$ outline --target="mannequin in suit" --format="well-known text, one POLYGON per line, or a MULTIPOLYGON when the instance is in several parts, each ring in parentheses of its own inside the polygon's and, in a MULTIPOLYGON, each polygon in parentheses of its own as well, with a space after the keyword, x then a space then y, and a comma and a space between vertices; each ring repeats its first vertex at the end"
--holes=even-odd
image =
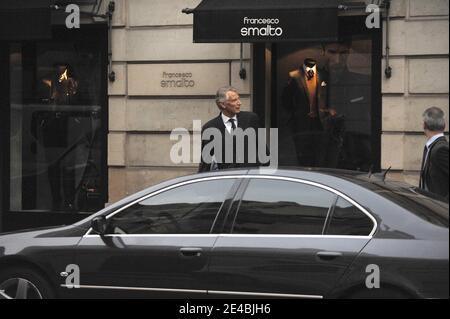
MULTIPOLYGON (((260 127, 259 118, 255 113, 241 111, 241 103, 239 95, 236 89, 228 86, 218 89, 216 96, 216 103, 220 111, 219 115, 205 124, 202 128, 202 136, 206 129, 213 128, 220 130, 222 141, 222 156, 216 156, 217 154, 212 153, 209 155, 214 156, 215 163, 208 163, 202 156, 199 168, 199 172, 205 172, 216 169, 220 170, 225 169, 256 167, 260 166, 256 156, 256 163, 249 162, 248 150, 249 148, 249 142, 246 138, 244 145, 245 149, 244 159, 244 163, 237 163, 236 156, 236 141, 233 146, 232 162, 227 162, 225 157, 226 147, 226 138, 232 136, 233 130, 240 127, 244 131, 249 128, 253 128, 256 132, 257 139, 257 132, 260 127)), ((207 140, 202 140, 202 153, 206 145, 214 141, 214 137, 211 137, 207 140)), ((256 152, 258 151, 256 147, 256 152)))
POLYGON ((323 129, 321 121, 321 113, 327 109, 327 86, 323 71, 318 69, 315 59, 307 58, 299 68, 289 73, 289 79, 287 84, 283 91, 282 101, 285 112, 288 114, 287 124, 290 128, 296 149, 298 162, 302 166, 317 166, 320 158, 320 148, 316 147, 320 142, 323 129))
POLYGON ((436 107, 432 107, 425 111, 423 115, 424 123, 424 132, 428 139, 424 151, 421 169, 420 188, 438 195, 449 200, 449 144, 444 135, 445 125, 445 119, 444 112, 440 109, 436 107))
POLYGON ((308 58, 304 62, 298 69, 290 72, 288 83, 283 92, 283 104, 285 108, 291 111, 292 115, 291 120, 295 118, 299 131, 321 130, 320 115, 319 110, 325 108, 326 104, 326 89, 321 70, 318 70, 316 61, 312 59, 308 58))

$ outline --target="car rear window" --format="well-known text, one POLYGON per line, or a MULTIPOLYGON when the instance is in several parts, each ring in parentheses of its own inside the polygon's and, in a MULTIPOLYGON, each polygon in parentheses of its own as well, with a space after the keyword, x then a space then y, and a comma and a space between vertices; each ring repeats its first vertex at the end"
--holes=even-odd
POLYGON ((429 193, 407 184, 394 182, 385 182, 387 183, 378 182, 372 184, 378 189, 377 193, 404 208, 410 211, 419 217, 438 226, 449 227, 449 206, 448 202, 445 202, 445 199, 433 194, 429 193))

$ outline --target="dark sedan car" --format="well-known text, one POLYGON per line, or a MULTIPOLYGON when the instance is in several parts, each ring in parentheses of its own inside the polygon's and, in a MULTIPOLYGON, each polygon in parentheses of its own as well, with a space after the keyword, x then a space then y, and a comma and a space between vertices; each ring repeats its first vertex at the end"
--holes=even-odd
POLYGON ((351 172, 335 171, 283 170, 272 172, 256 170, 224 171, 184 177, 162 183, 127 198, 72 226, 0 235, 0 298, 101 297, 222 298, 234 297, 261 298, 449 298, 449 204, 422 195, 406 184, 390 183, 351 172))

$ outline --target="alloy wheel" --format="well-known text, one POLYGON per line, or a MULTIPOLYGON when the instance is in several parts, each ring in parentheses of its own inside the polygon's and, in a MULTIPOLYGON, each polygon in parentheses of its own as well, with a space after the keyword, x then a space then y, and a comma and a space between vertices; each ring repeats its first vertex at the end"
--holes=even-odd
POLYGON ((38 288, 32 283, 28 280, 23 278, 13 278, 7 280, 0 284, 0 299, 43 299, 42 295, 38 288))

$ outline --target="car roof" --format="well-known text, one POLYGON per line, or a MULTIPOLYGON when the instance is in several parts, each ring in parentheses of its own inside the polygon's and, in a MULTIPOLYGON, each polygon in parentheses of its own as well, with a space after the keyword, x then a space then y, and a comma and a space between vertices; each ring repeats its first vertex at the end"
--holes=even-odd
MULTIPOLYGON (((330 187, 349 197, 366 208, 378 221, 384 220, 393 225, 403 223, 406 218, 413 215, 423 221, 448 228, 449 218, 449 204, 445 199, 421 192, 417 187, 403 182, 389 180, 389 176, 384 174, 374 174, 365 172, 334 169, 290 167, 286 168, 277 168, 279 169, 258 168, 246 170, 240 170, 220 171, 220 174, 233 175, 270 176, 294 178, 317 183, 330 187)), ((203 174, 203 177, 212 176, 217 176, 216 172, 203 174)))
MULTIPOLYGON (((244 169, 222 170, 190 175, 180 177, 168 180, 152 186, 125 198, 98 212, 95 216, 107 213, 116 210, 125 205, 155 191, 177 184, 189 181, 212 177, 238 176, 266 176, 285 177, 299 179, 325 185, 334 189, 345 195, 361 205, 377 219, 377 221, 386 220, 388 224, 400 226, 404 221, 407 211, 411 212, 422 220, 426 220, 429 209, 436 207, 434 204, 428 207, 423 207, 422 203, 418 203, 405 195, 403 190, 412 188, 411 185, 386 181, 378 175, 370 174, 363 172, 333 169, 326 169, 289 167, 276 169, 264 168, 244 169)), ((444 210, 443 223, 448 222, 448 204, 440 203, 441 207, 437 207, 439 211, 444 210)), ((76 226, 84 226, 92 217, 79 222, 76 226)))

